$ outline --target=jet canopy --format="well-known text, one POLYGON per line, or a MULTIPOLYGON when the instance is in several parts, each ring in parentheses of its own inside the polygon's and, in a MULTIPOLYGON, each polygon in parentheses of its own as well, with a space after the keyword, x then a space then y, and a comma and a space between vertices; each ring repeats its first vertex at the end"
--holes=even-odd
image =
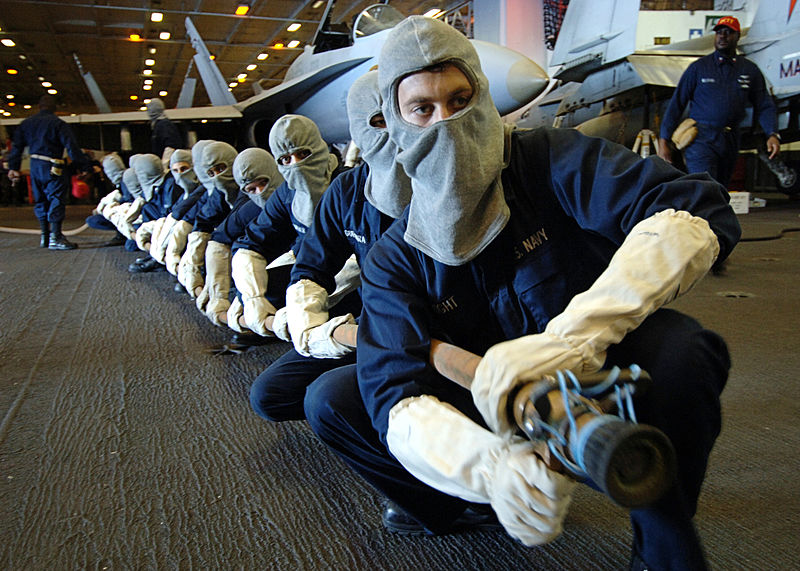
POLYGON ((385 4, 376 4, 368 7, 359 14, 355 22, 353 33, 353 39, 359 39, 389 29, 393 27, 406 18, 397 9, 385 4))

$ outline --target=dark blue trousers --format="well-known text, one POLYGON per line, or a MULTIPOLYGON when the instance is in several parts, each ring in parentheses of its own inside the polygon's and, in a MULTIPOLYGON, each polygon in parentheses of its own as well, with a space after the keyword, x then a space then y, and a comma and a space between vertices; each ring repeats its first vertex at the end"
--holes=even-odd
MULTIPOLYGON (((726 384, 730 362, 726 345, 719 335, 703 328, 694 319, 672 310, 662 309, 651 316, 636 330, 608 351, 607 366, 637 364, 650 373, 654 382, 650 390, 636 400, 636 410, 639 422, 659 427, 672 441, 678 458, 678 477, 675 485, 658 504, 648 509, 632 510, 630 515, 633 531, 633 549, 651 569, 695 570, 706 568, 702 547, 692 522, 710 451, 721 427, 720 394, 726 384)), ((442 493, 418 481, 399 464, 381 442, 361 399, 354 366, 333 369, 322 375, 307 390, 304 404, 306 417, 315 433, 347 463, 375 487, 411 514, 433 533, 445 532, 452 522, 466 508, 466 502, 442 493)))
POLYGON ((88 226, 94 229, 100 230, 113 231, 117 231, 115 225, 103 216, 99 214, 94 214, 86 218, 86 222, 88 226))
POLYGON ((706 126, 700 126, 700 131, 695 141, 684 150, 684 158, 688 173, 697 173, 706 172, 722 185, 727 187, 733 173, 738 157, 738 136, 732 131, 710 131, 706 126))
POLYGON ((65 210, 69 189, 68 178, 65 171, 62 175, 56 176, 51 173, 52 164, 48 161, 36 159, 30 159, 30 175, 32 195, 34 200, 34 213, 37 219, 41 222, 58 223, 62 222, 65 216, 65 210))

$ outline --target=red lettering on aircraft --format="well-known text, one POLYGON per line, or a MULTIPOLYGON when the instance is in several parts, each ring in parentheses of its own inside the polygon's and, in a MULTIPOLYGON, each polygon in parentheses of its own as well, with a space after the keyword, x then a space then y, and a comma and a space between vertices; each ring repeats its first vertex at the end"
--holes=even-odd
POLYGON ((790 20, 797 1, 798 0, 791 0, 789 8, 789 13, 787 18, 787 22, 790 20))

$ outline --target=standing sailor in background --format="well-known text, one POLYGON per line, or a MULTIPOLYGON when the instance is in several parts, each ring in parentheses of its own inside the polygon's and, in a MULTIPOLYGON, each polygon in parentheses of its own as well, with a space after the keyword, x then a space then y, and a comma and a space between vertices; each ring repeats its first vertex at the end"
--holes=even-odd
POLYGON ((70 185, 65 169, 65 163, 62 157, 65 150, 81 171, 87 169, 89 161, 79 146, 69 126, 55 115, 56 101, 52 95, 43 95, 39 101, 40 112, 22 121, 14 133, 12 150, 8 158, 9 171, 8 175, 14 184, 20 177, 20 169, 23 150, 27 145, 30 155, 30 177, 34 202, 34 213, 39 221, 41 229, 40 247, 55 250, 69 250, 78 248, 62 234, 62 225, 65 215, 65 209, 70 185))

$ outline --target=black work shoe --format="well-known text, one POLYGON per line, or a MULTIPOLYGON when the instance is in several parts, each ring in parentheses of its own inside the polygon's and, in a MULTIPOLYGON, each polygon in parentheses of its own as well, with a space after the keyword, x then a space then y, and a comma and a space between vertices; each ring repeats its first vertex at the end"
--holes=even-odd
POLYGON ((77 245, 67 240, 67 238, 62 234, 51 234, 49 238, 48 249, 53 250, 72 250, 77 248, 77 245))
MULTIPOLYGON (((452 524, 449 533, 471 529, 498 529, 502 527, 491 507, 483 504, 470 504, 467 508, 452 524)), ((382 515, 382 523, 388 531, 404 535, 414 535, 431 534, 422 524, 393 502, 388 502, 382 515)))
POLYGON ((184 287, 181 283, 176 281, 173 286, 173 288, 174 292, 179 293, 187 293, 185 288, 184 287))
POLYGON ((129 265, 128 271, 134 273, 144 273, 156 271, 161 271, 165 270, 165 267, 154 259, 150 257, 150 259, 140 264, 138 264, 135 262, 129 265))
POLYGON ((40 248, 48 248, 49 246, 49 232, 42 232, 40 238, 40 248))
POLYGON ((250 346, 258 346, 270 343, 276 337, 264 337, 253 332, 240 333, 236 332, 231 339, 231 344, 235 345, 250 346))
POLYGON ((127 240, 123 235, 118 235, 108 241, 101 244, 100 247, 110 247, 123 246, 127 240))

